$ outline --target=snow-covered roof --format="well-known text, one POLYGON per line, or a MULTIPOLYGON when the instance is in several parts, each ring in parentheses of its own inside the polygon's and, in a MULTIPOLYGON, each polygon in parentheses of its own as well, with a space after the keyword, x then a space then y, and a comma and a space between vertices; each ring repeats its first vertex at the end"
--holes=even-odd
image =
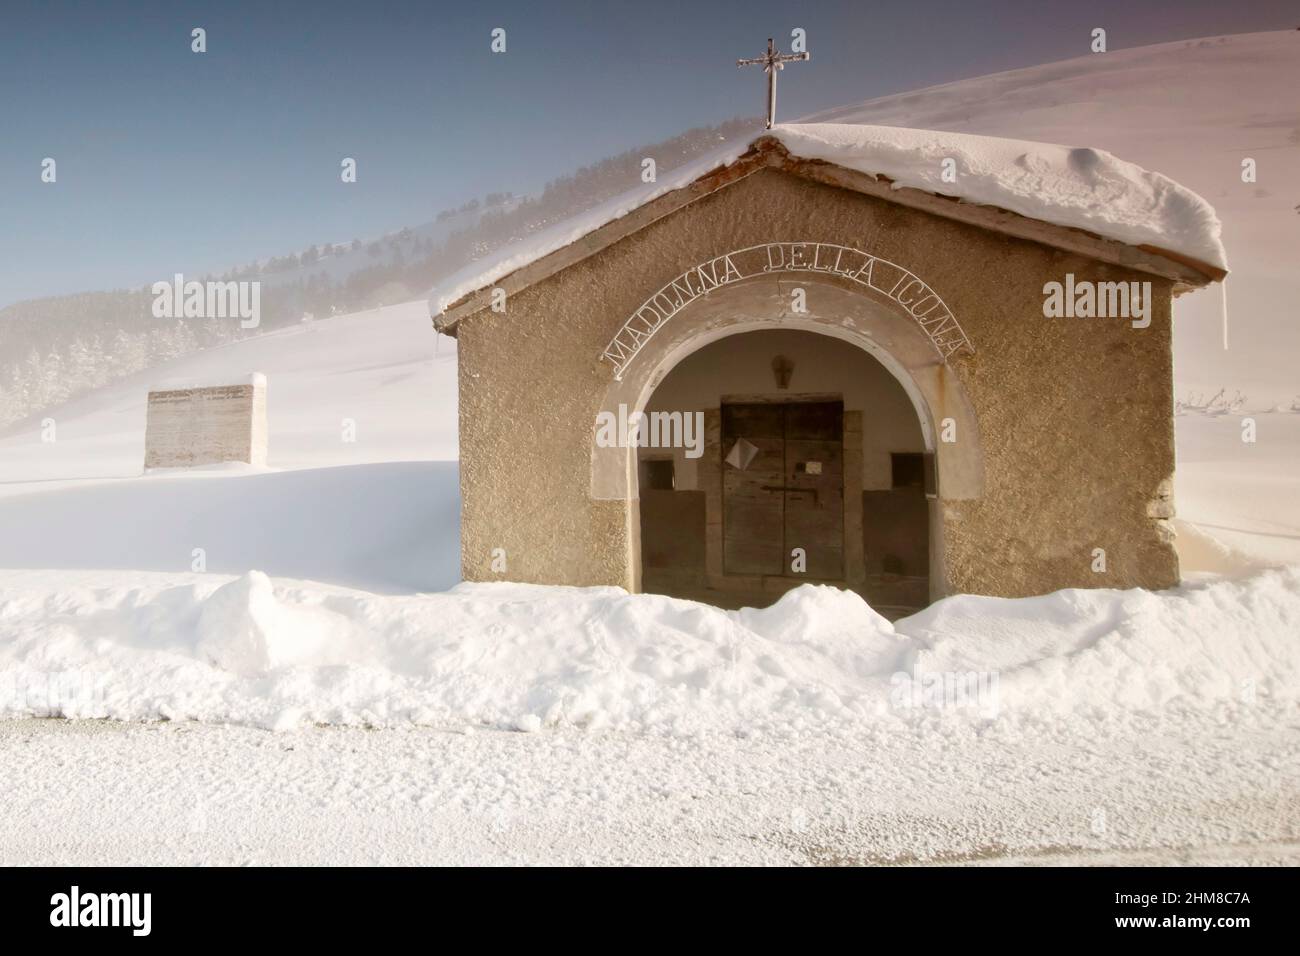
POLYGON ((974 204, 991 206, 1054 225, 1081 230, 1133 246, 1151 247, 1223 272, 1228 268, 1219 219, 1209 202, 1171 179, 1099 150, 968 134, 879 126, 823 123, 779 125, 749 143, 737 140, 659 177, 657 182, 633 189, 521 240, 511 242, 452 274, 430 293, 430 313, 436 317, 467 296, 603 227, 661 196, 687 186, 713 170, 733 164, 765 137, 773 137, 793 158, 824 161, 849 170, 890 180, 893 189, 912 188, 974 204))
POLYGON ((1166 177, 1120 159, 1105 151, 977 135, 898 128, 827 123, 781 127, 777 136, 791 154, 808 159, 819 159, 864 173, 888 177, 896 188, 911 187, 977 204, 990 205, 1053 224, 1081 229, 1128 244, 1155 246, 1222 269, 1227 267, 1219 220, 1212 206, 1197 194, 1166 177), (955 182, 943 181, 944 159, 955 160, 955 182))

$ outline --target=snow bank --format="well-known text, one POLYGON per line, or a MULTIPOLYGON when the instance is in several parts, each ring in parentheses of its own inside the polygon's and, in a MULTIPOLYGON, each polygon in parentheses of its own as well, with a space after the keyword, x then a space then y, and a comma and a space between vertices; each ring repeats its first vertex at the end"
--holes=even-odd
POLYGON ((1024 600, 955 596, 893 626, 852 593, 805 584, 766 609, 728 612, 697 603, 606 588, 576 589, 504 584, 463 585, 442 594, 388 597, 314 584, 273 581, 257 572, 220 582, 211 575, 131 575, 141 586, 121 586, 122 575, 87 574, 73 584, 48 572, 10 572, 0 578, 0 715, 192 719, 284 728, 310 723, 386 726, 411 723, 458 727, 487 726, 533 732, 549 726, 610 727, 659 734, 811 731, 856 734, 882 723, 914 724, 949 715, 1014 721, 1056 715, 1102 719, 1178 706, 1198 708, 1300 699, 1300 568, 1162 593, 1072 590, 1024 600))
MULTIPOLYGON (((1221 241, 1221 225, 1212 206, 1198 195, 1159 173, 1151 172, 1102 150, 961 133, 840 123, 778 125, 770 131, 794 157, 822 160, 853 170, 893 180, 895 188, 910 187, 1012 211, 1037 220, 1080 229, 1132 245, 1149 244, 1226 269, 1226 254, 1221 241), (943 163, 953 159, 955 182, 943 181, 943 163)), ((501 249, 453 273, 430 293, 430 313, 437 317, 458 300, 575 241, 664 194, 686 186, 710 170, 734 163, 752 144, 735 141, 661 177, 656 183, 634 189, 501 249)))
POLYGON ((285 668, 307 666, 347 665, 353 656, 349 640, 351 628, 345 618, 314 607, 300 607, 278 601, 266 574, 254 571, 218 589, 201 605, 196 625, 194 646, 196 655, 224 671, 246 677, 259 677, 269 672, 285 668))
POLYGON ((923 646, 917 657, 921 669, 941 672, 992 669, 998 671, 1003 705, 1042 712, 1109 713, 1130 709, 1157 711, 1174 702, 1195 706, 1266 699, 1300 700, 1300 568, 1290 567, 1243 580, 1186 586, 1174 592, 1091 590, 1065 590, 1041 597, 1013 600, 971 596, 951 597, 908 619, 905 627, 923 646))

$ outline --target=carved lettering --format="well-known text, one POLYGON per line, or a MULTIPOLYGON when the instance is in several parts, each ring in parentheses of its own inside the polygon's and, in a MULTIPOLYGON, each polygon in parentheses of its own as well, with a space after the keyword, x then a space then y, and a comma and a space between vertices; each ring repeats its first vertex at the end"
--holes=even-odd
POLYGON ((615 363, 617 379, 656 330, 684 307, 721 286, 766 273, 785 271, 815 271, 833 275, 866 287, 899 303, 926 333, 944 361, 960 349, 974 350, 960 325, 938 295, 927 284, 904 268, 861 251, 835 244, 808 242, 779 242, 753 246, 720 256, 685 271, 653 295, 628 319, 601 356, 615 363))

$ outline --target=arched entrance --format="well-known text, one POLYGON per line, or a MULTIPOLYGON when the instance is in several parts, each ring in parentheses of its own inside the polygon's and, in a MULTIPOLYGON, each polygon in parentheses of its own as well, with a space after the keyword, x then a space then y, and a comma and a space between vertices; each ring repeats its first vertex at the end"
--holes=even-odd
POLYGON ((975 419, 960 383, 924 327, 895 302, 883 301, 833 275, 776 272, 735 281, 684 303, 622 362, 621 375, 610 384, 601 407, 612 412, 700 412, 705 434, 694 459, 682 449, 593 447, 592 497, 624 500, 635 586, 725 604, 768 603, 803 580, 828 581, 859 590, 883 610, 899 613, 946 593, 943 501, 981 495, 983 470, 975 419), (797 291, 804 310, 791 309, 797 291))
POLYGON ((934 497, 933 460, 917 410, 897 380, 874 357, 833 337, 804 329, 753 329, 712 342, 678 363, 656 388, 643 411, 650 421, 661 415, 691 423, 683 432, 692 444, 637 449, 642 590, 734 606, 763 606, 797 584, 812 581, 853 588, 884 614, 900 615, 927 605, 929 597, 929 507, 934 497), (711 549, 720 553, 721 574, 707 566, 711 549))

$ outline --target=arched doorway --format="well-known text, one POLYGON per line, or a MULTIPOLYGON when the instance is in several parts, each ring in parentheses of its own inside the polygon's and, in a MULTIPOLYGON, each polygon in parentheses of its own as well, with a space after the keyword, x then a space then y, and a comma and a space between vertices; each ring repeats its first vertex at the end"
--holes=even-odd
POLYGON ((855 589, 882 613, 896 617, 927 605, 930 591, 930 510, 936 494, 929 429, 898 379, 868 352, 813 330, 769 327, 749 330, 708 343, 682 360, 658 383, 643 409, 647 422, 682 422, 681 440, 637 448, 642 589, 727 606, 765 606, 791 588, 810 581, 855 589))
MULTIPOLYGON (((643 413, 658 388, 682 362, 717 342, 721 351, 757 330, 810 332, 826 340, 837 355, 862 353, 876 361, 869 374, 874 378, 884 369, 907 398, 924 450, 921 465, 928 523, 927 599, 931 601, 948 594, 947 538, 950 511, 944 504, 983 496, 984 462, 977 421, 959 376, 949 365, 930 332, 903 303, 836 276, 812 272, 777 271, 736 280, 685 303, 648 335, 635 329, 635 316, 623 330, 637 340, 635 349, 619 357, 619 369, 605 389, 598 408, 602 413, 643 413), (797 293, 803 301, 801 311, 790 308, 797 293)), ((613 447, 594 434, 591 450, 591 496, 593 500, 623 502, 630 587, 644 591, 640 488, 653 482, 664 484, 666 465, 645 465, 637 448, 613 447)), ((722 529, 722 473, 715 482, 705 479, 700 491, 718 496, 710 516, 706 497, 705 572, 706 590, 726 590, 722 529)), ((846 527, 844 541, 846 584, 865 580, 868 540, 846 527)), ((885 553, 901 557, 896 551, 876 550, 880 573, 920 579, 919 562, 884 562, 885 553)), ((876 602, 912 607, 920 581, 899 582, 907 596, 876 594, 876 602)), ((715 418, 706 418, 709 438, 722 445, 721 398, 715 418)), ((900 482, 915 481, 916 461, 900 463, 900 482)), ((852 492, 846 498, 846 514, 859 505, 860 498, 852 492)), ((732 604, 724 596, 693 593, 694 597, 732 604)), ((686 596, 691 590, 679 580, 669 591, 686 596)), ((651 585, 663 576, 652 566, 651 585)), ((778 594, 782 581, 768 584, 778 594)), ((782 391, 771 376, 772 392, 782 391)))

